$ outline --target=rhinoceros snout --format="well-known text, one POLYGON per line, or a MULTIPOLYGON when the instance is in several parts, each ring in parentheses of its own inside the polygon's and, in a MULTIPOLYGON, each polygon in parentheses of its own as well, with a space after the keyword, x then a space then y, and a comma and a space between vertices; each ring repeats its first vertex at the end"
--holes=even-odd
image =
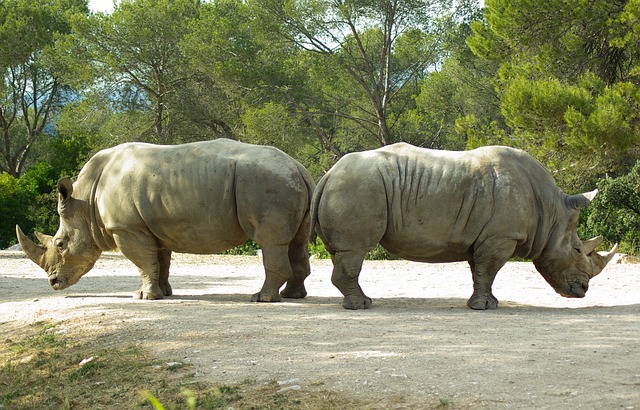
POLYGON ((579 283, 572 283, 569 288, 570 293, 567 297, 578 298, 584 298, 589 287, 589 286, 588 282, 583 282, 579 283))
POLYGON ((51 276, 50 278, 49 276, 49 281, 50 285, 54 290, 58 290, 62 289, 62 286, 60 281, 59 281, 57 276, 51 276))

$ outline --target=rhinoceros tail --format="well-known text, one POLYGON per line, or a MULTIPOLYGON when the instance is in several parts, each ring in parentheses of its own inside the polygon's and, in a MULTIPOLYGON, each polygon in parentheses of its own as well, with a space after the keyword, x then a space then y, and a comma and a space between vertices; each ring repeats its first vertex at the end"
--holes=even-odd
POLYGON ((316 226, 317 222, 318 212, 319 203, 323 193, 326 183, 328 179, 328 174, 325 174, 320 180, 316 186, 314 191, 313 196, 311 203, 311 238, 314 243, 317 235, 316 233, 316 226))
MULTIPOLYGON (((306 227, 304 235, 306 236, 308 241, 315 240, 315 236, 312 224, 313 224, 311 213, 311 205, 315 188, 315 184, 310 174, 304 166, 298 163, 297 165, 300 174, 306 186, 307 190, 307 202, 309 205, 306 209, 306 211, 301 224, 301 231, 306 227)), ((295 236, 299 236, 300 233, 295 236)))

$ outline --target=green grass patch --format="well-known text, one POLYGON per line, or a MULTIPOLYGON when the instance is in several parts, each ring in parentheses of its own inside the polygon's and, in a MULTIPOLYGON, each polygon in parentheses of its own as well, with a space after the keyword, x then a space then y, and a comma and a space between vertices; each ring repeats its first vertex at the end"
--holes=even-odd
POLYGON ((320 383, 307 386, 300 390, 279 391, 283 388, 275 381, 264 383, 249 378, 238 384, 225 384, 205 383, 196 379, 192 365, 173 362, 160 361, 137 344, 116 344, 105 342, 97 335, 72 334, 64 331, 64 322, 57 324, 38 322, 6 335, 0 347, 0 408, 8 410, 35 409, 193 409, 360 409, 380 408, 380 402, 368 402, 347 397, 343 394, 327 391, 320 383))

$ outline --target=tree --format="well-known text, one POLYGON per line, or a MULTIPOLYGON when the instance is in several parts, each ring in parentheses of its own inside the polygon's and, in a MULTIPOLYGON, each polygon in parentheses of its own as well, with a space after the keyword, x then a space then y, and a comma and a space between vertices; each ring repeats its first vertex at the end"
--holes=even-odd
POLYGON ((354 123, 376 141, 376 145, 386 145, 401 139, 391 133, 393 103, 406 89, 416 85, 416 80, 424 76, 428 68, 439 61, 443 30, 437 23, 439 18, 448 14, 452 6, 446 1, 402 0, 359 1, 321 0, 301 3, 273 0, 260 3, 260 9, 265 18, 276 22, 272 26, 280 35, 301 49, 321 55, 326 66, 344 73, 343 79, 351 82, 349 89, 361 95, 343 109, 338 107, 338 114, 354 123))
POLYGON ((111 14, 98 13, 87 19, 75 19, 74 27, 78 35, 78 41, 74 46, 80 58, 90 62, 95 74, 104 87, 103 96, 119 103, 115 113, 132 118, 138 130, 131 126, 127 139, 141 139, 164 143, 177 141, 176 129, 179 125, 179 106, 174 96, 180 89, 193 82, 194 74, 186 69, 185 58, 180 49, 180 43, 186 33, 190 21, 197 17, 201 0, 121 0, 111 14))
POLYGON ((34 144, 44 133, 64 97, 65 85, 63 80, 64 68, 57 57, 57 40, 71 32, 69 17, 74 14, 84 15, 88 12, 85 0, 51 0, 34 2, 29 0, 7 0, 0 3, 0 68, 4 75, 4 80, 0 88, 0 171, 18 177, 24 169, 34 144))
POLYGON ((471 49, 479 56, 500 66, 494 79, 501 102, 501 110, 506 125, 497 141, 525 148, 554 170, 564 170, 558 176, 562 185, 574 189, 593 184, 593 178, 606 172, 626 172, 640 149, 640 124, 637 113, 640 107, 639 56, 637 20, 639 9, 637 2, 599 0, 588 2, 554 0, 542 3, 534 0, 487 0, 485 12, 486 24, 479 22, 473 24, 474 34, 468 41, 471 49))
POLYGON ((436 70, 430 71, 420 83, 420 92, 415 98, 416 106, 408 117, 416 124, 402 133, 404 139, 412 133, 416 135, 410 140, 417 145, 433 148, 461 150, 467 146, 469 140, 491 132, 503 122, 500 110, 500 100, 493 85, 493 81, 498 65, 474 55, 466 44, 467 37, 472 34, 470 23, 482 18, 482 10, 472 6, 456 21, 452 21, 445 33, 443 48, 446 52, 446 57, 436 70))
MULTIPOLYGON (((441 62, 443 38, 449 22, 454 18, 447 0, 341 1, 316 0, 308 2, 293 2, 277 0, 243 2, 236 0, 225 0, 203 5, 200 19, 192 24, 192 29, 183 46, 191 62, 217 84, 223 86, 227 95, 252 114, 278 111, 291 117, 301 135, 314 136, 314 141, 303 138, 297 143, 308 145, 307 152, 325 151, 335 158, 351 151, 377 147, 405 139, 400 133, 410 123, 401 117, 415 106, 414 97, 419 91, 419 82, 433 66, 441 62)), ((244 121, 251 118, 243 113, 244 121)))

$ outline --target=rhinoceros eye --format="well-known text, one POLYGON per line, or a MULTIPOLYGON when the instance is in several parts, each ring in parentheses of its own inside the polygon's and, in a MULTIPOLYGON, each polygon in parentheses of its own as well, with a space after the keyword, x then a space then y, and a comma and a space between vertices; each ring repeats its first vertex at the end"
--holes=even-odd
POLYGON ((582 249, 576 247, 576 248, 573 249, 575 250, 577 254, 581 254, 582 253, 582 249))
POLYGON ((57 239, 55 242, 55 247, 56 247, 58 251, 63 251, 65 247, 66 243, 63 239, 57 239))

